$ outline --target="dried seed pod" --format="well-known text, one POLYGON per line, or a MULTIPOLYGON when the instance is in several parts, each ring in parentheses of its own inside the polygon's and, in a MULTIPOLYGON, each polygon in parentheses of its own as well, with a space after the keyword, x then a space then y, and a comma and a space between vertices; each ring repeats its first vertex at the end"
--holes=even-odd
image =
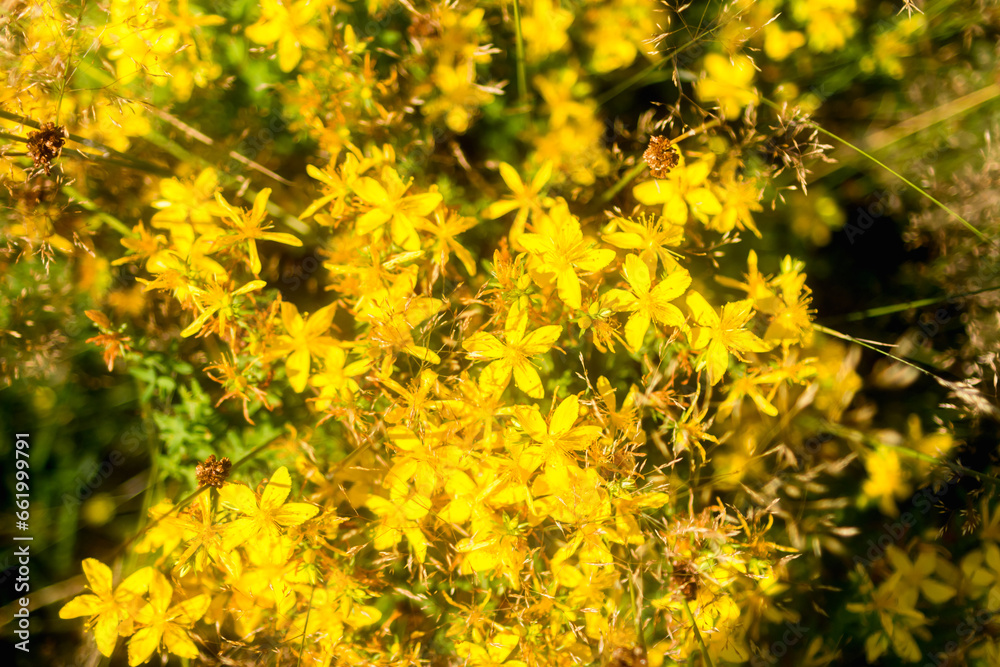
POLYGON ((196 476, 199 486, 212 486, 218 488, 222 486, 229 474, 232 465, 229 457, 224 457, 217 461, 215 455, 210 455, 204 463, 199 463, 196 468, 196 476))
POLYGON ((641 646, 634 646, 630 647, 619 646, 612 651, 608 667, 648 667, 648 662, 647 653, 645 648, 641 646))
POLYGON ((44 124, 39 130, 28 135, 27 149, 34 162, 34 166, 43 168, 46 175, 50 175, 52 163, 60 154, 66 140, 66 132, 64 127, 49 122, 44 124))
POLYGON ((670 139, 664 136, 652 136, 643 157, 649 167, 650 171, 655 178, 665 178, 672 168, 677 167, 679 156, 670 139))

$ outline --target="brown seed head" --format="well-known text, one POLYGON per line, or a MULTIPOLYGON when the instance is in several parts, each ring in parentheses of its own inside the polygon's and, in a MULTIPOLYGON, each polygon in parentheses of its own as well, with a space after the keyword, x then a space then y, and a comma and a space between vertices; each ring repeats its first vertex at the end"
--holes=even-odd
POLYGON ((217 461, 215 455, 210 455, 205 462, 197 465, 196 470, 196 476, 199 486, 212 486, 217 488, 221 487, 228 476, 232 465, 229 457, 224 457, 217 461))
POLYGON ((643 156, 654 178, 665 178, 672 168, 677 166, 679 160, 679 156, 670 139, 664 136, 655 136, 650 139, 650 143, 643 156))
POLYGON ((42 125, 41 129, 28 135, 27 149, 34 162, 34 166, 43 168, 47 176, 51 173, 51 162, 59 156, 66 139, 65 128, 50 122, 42 125))
POLYGON ((629 647, 619 646, 612 651, 608 667, 648 667, 648 662, 647 653, 644 647, 638 646, 629 647))

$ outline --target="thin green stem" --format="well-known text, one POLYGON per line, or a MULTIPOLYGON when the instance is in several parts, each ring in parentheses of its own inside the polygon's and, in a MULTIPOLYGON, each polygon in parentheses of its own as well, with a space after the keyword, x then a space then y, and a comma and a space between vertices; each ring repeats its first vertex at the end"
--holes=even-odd
POLYGON ((885 351, 866 341, 837 331, 815 323, 811 326, 814 330, 845 340, 874 351, 898 362, 908 366, 924 374, 939 380, 942 378, 924 367, 904 358, 897 356, 885 351))
POLYGON ((306 616, 304 620, 302 638, 300 644, 300 653, 296 664, 301 665, 308 629, 309 618, 313 607, 313 599, 315 591, 315 583, 312 584, 309 601, 306 612, 306 616))
POLYGON ((968 292, 952 295, 922 299, 904 303, 888 305, 854 312, 834 318, 838 321, 859 321, 867 318, 880 316, 931 305, 992 291, 1000 290, 999 285, 968 292))
POLYGON ((0 138, 18 142, 27 144, 29 139, 5 132, 0 132, 0 138))
POLYGON ((66 62, 59 97, 57 101, 54 124, 58 126, 60 117, 61 105, 70 76, 70 71, 72 56, 75 49, 77 37, 80 31, 80 27, 87 2, 87 0, 82 0, 80 6, 74 27, 73 36, 71 40, 69 51, 66 57, 66 62))
POLYGON ((632 167, 620 180, 602 194, 596 201, 600 204, 604 204, 610 201, 629 183, 641 174, 647 167, 645 161, 640 160, 637 164, 632 167))
MULTIPOLYGON (((102 143, 70 133, 67 137, 72 141, 102 152, 104 154, 98 155, 87 154, 77 151, 73 154, 86 156, 91 159, 101 160, 120 165, 159 175, 170 175, 169 171, 152 163, 131 156, 116 150, 102 143)), ((0 109, 0 118, 4 118, 37 130, 41 129, 41 124, 29 118, 0 109)), ((26 142, 27 139, 16 137, 16 135, 8 135, 7 138, 26 142)), ((72 149, 64 149, 63 152, 70 152, 72 149)))
POLYGON ((530 109, 528 94, 526 72, 526 63, 524 43, 521 22, 521 16, 519 4, 519 0, 513 0, 514 16, 516 39, 516 63, 519 93, 519 100, 525 111, 530 109))
POLYGON ((685 597, 684 602, 686 611, 692 623, 692 628, 695 634, 703 656, 708 666, 709 667, 714 667, 714 664, 712 660, 707 647, 701 634, 696 620, 690 606, 689 602, 685 597))
POLYGON ((903 445, 888 444, 866 433, 825 420, 806 420, 805 424, 814 423, 818 429, 844 438, 848 440, 855 440, 871 446, 887 447, 903 455, 933 464, 939 464, 960 475, 968 475, 981 481, 993 483, 1000 486, 1000 478, 976 470, 948 460, 939 458, 903 445))
POLYGON ((85 197, 71 186, 65 184, 62 188, 62 192, 68 196, 71 200, 75 200, 82 208, 95 214, 95 217, 120 233, 124 236, 128 237, 132 237, 132 231, 124 223, 113 216, 101 210, 97 204, 85 197))
MULTIPOLYGON (((925 190, 867 152, 843 138, 833 133, 811 120, 804 120, 806 125, 843 144, 887 171, 909 186, 960 222, 981 240, 994 242, 964 218, 948 206, 938 200, 925 190)), ((760 98, 763 103, 777 110, 782 109, 779 105, 765 98, 760 98)))

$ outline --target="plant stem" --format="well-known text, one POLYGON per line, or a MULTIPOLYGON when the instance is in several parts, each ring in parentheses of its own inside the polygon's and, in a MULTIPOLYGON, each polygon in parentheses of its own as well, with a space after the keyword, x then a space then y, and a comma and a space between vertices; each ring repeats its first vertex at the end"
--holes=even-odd
POLYGON ((597 199, 598 204, 605 204, 614 198, 627 184, 633 180, 647 168, 645 161, 641 160, 632 167, 622 178, 597 199))
POLYGON ((122 222, 113 216, 103 211, 92 201, 86 198, 71 186, 66 185, 62 187, 62 192, 68 196, 71 200, 75 200, 82 208, 95 214, 97 218, 120 233, 124 236, 129 237, 133 235, 131 230, 122 222))
MULTIPOLYGON (((952 209, 935 198, 928 192, 862 149, 843 138, 827 130, 814 121, 806 119, 804 123, 808 126, 841 143, 850 148, 896 177, 956 219, 961 223, 981 240, 994 242, 976 228, 964 218, 952 209)), ((760 98, 763 103, 777 110, 782 109, 779 105, 765 98, 760 98)))
POLYGON ((66 60, 62 83, 59 96, 56 107, 54 124, 58 127, 61 109, 61 105, 70 76, 70 68, 72 56, 75 48, 77 37, 80 31, 80 26, 87 2, 87 0, 82 0, 75 24, 68 54, 66 60))
POLYGON ((935 297, 917 300, 904 303, 888 305, 850 313, 836 318, 836 320, 851 321, 859 321, 870 317, 874 317, 926 306, 975 295, 986 292, 1000 290, 1000 285, 948 296, 935 297))
POLYGON ((695 634, 703 656, 706 662, 709 667, 715 667, 706 645, 698 627, 696 620, 690 606, 689 601, 685 598, 684 602, 685 608, 692 623, 692 628, 695 634))
POLYGON ((525 50, 521 22, 521 17, 519 4, 519 0, 513 0, 514 15, 516 38, 516 63, 519 93, 519 101, 526 111, 530 109, 526 79, 525 50))

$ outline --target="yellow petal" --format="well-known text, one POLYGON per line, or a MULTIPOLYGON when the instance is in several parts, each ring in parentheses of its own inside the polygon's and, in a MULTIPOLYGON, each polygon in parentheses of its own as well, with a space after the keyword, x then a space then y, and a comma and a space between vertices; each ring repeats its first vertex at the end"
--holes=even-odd
POLYGON ((128 654, 130 667, 135 667, 147 661, 152 655, 159 645, 162 633, 158 627, 149 627, 141 629, 134 634, 129 643, 128 654))
POLYGON ((320 511, 320 507, 306 503, 286 503, 273 515, 275 520, 279 525, 286 526, 291 526, 298 525, 316 516, 320 511))
POLYGON ((537 372, 531 364, 527 362, 523 362, 513 365, 513 375, 516 386, 526 393, 530 397, 539 399, 544 397, 544 389, 540 378, 537 372))
POLYGON ((576 395, 570 395, 557 408, 550 421, 549 432, 553 435, 561 435, 567 433, 572 427, 579 416, 579 401, 576 395))
POLYGON ((281 506, 287 498, 291 489, 291 481, 289 473, 286 467, 282 466, 273 473, 265 489, 262 494, 260 505, 260 509, 264 511, 272 510, 281 506))

